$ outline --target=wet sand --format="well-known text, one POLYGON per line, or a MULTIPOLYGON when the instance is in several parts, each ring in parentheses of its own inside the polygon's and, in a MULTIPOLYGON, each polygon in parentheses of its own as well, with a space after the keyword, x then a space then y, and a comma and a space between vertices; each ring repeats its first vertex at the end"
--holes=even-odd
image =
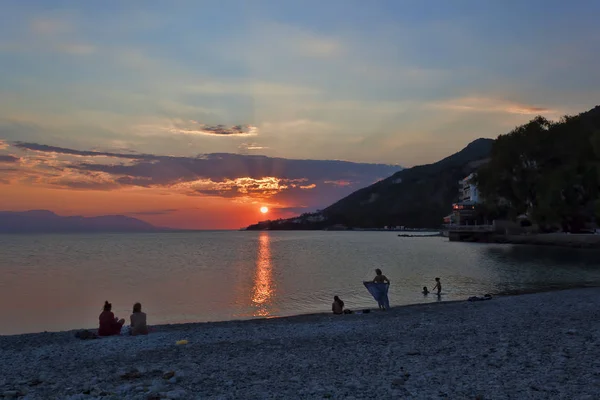
POLYGON ((151 335, 143 337, 115 337, 84 341, 74 338, 74 332, 44 333, 0 337, 0 398, 51 399, 249 399, 398 398, 421 399, 546 399, 551 398, 596 399, 600 389, 600 288, 585 288, 495 298, 479 302, 444 302, 398 307, 386 312, 335 316, 323 314, 260 320, 158 326, 151 335), (176 346, 176 341, 184 339, 189 343, 176 346))

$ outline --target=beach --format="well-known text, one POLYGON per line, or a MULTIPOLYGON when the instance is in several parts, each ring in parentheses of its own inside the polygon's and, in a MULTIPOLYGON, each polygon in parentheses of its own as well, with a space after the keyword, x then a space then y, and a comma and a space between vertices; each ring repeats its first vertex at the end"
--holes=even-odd
POLYGON ((491 300, 478 302, 456 301, 397 307, 387 311, 337 316, 326 314, 255 320, 157 326, 150 335, 139 337, 114 337, 91 340, 75 339, 74 332, 42 333, 0 337, 0 397, 28 399, 284 399, 362 398, 457 399, 539 399, 558 398, 595 399, 600 390, 600 288, 584 288, 541 293, 495 297, 491 300), (186 344, 175 343, 186 339, 186 344))

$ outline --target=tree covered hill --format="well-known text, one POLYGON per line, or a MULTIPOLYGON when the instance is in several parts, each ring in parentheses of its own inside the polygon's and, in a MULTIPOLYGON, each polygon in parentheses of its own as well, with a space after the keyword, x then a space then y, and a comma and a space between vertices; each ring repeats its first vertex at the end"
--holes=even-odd
POLYGON ((542 117, 537 117, 528 123, 518 127, 508 134, 499 136, 492 148, 490 162, 479 170, 477 181, 481 193, 486 203, 485 212, 502 217, 512 218, 525 213, 544 231, 553 231, 561 229, 565 231, 578 232, 588 223, 600 221, 600 105, 593 109, 575 116, 566 116, 557 122, 549 121, 542 117))

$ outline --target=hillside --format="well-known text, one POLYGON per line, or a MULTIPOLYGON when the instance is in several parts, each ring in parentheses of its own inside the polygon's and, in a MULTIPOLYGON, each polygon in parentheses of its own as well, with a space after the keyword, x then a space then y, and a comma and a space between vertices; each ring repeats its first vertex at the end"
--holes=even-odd
POLYGON ((349 195, 324 210, 323 214, 331 224, 341 224, 351 227, 363 227, 404 226, 415 228, 436 227, 440 225, 443 217, 449 213, 452 202, 456 201, 459 181, 477 168, 489 155, 494 141, 490 139, 477 139, 459 152, 435 163, 411 168, 400 171, 390 177, 349 195))
POLYGON ((71 216, 60 216, 50 211, 44 210, 33 210, 22 212, 10 212, 6 211, 0 212, 0 233, 56 233, 79 232, 141 232, 154 231, 159 229, 148 223, 134 218, 121 215, 112 215, 93 217, 71 216))
POLYGON ((387 178, 353 193, 323 210, 320 215, 310 215, 300 218, 272 222, 267 226, 259 224, 248 227, 249 230, 262 229, 320 229, 340 224, 352 228, 378 228, 386 226, 404 226, 412 228, 429 228, 438 227, 442 222, 443 217, 451 211, 451 205, 457 198, 459 180, 471 173, 489 157, 494 139, 477 139, 462 150, 436 163, 404 169, 387 178))

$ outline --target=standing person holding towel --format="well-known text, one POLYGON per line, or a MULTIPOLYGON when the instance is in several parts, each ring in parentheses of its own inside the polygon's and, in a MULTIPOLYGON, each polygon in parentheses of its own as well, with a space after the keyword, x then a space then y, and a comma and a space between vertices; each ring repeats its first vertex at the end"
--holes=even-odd
POLYGON ((373 280, 374 283, 378 284, 379 289, 378 304, 380 309, 387 310, 390 308, 388 296, 388 292, 390 281, 386 276, 382 274, 382 272, 379 268, 375 270, 376 274, 375 278, 373 280))

